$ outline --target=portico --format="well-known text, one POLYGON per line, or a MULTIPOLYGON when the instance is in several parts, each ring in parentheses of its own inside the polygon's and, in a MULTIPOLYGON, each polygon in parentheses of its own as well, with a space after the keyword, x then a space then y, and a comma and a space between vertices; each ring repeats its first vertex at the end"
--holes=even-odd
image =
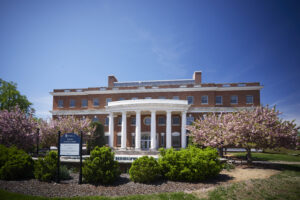
POLYGON ((189 107, 188 102, 185 100, 156 99, 139 99, 137 100, 128 100, 109 102, 105 109, 109 112, 109 143, 111 147, 115 148, 114 143, 115 139, 114 122, 114 118, 117 114, 122 116, 121 127, 121 142, 120 149, 124 150, 128 149, 127 142, 127 135, 129 134, 127 130, 127 121, 128 115, 135 116, 135 131, 133 134, 135 137, 135 150, 141 150, 142 128, 142 123, 141 116, 147 114, 145 115, 150 115, 148 119, 144 119, 144 123, 148 124, 150 127, 150 150, 156 150, 158 146, 159 137, 157 131, 157 115, 162 115, 166 116, 165 133, 160 134, 166 135, 165 148, 171 148, 172 144, 172 114, 175 114, 181 117, 181 124, 177 125, 181 125, 180 138, 181 143, 180 147, 185 149, 186 145, 186 114, 189 107))

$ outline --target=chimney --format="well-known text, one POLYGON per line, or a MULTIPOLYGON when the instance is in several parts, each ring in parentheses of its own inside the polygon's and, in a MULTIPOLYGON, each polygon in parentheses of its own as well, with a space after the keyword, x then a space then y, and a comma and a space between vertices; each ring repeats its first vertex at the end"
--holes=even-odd
POLYGON ((110 75, 109 77, 108 75, 108 87, 114 87, 114 82, 118 82, 118 81, 114 75, 110 75))
POLYGON ((196 85, 200 85, 202 81, 202 72, 200 71, 195 71, 193 75, 193 78, 195 82, 194 84, 196 85))

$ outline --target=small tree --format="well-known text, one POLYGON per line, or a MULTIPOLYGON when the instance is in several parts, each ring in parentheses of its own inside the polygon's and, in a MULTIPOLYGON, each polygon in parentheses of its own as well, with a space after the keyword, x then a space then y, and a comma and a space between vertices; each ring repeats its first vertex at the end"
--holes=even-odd
POLYGON ((297 133, 299 129, 293 121, 284 121, 279 118, 280 113, 276 111, 275 107, 271 109, 267 107, 256 107, 252 109, 238 111, 234 113, 227 113, 217 117, 213 115, 201 120, 197 120, 193 125, 188 127, 190 134, 193 138, 193 142, 205 146, 211 146, 221 148, 225 146, 233 146, 245 148, 247 152, 247 159, 248 163, 252 163, 251 148, 269 148, 273 149, 278 147, 295 148, 297 144, 297 133))
POLYGON ((13 146, 15 146, 26 151, 32 150, 34 148, 36 136, 36 130, 37 124, 33 117, 29 115, 22 111, 19 107, 16 107, 10 111, 6 110, 1 110, 0 113, 0 143, 3 144, 8 147, 13 146))
POLYGON ((67 116, 65 117, 61 117, 58 119, 49 120, 48 122, 43 120, 39 120, 38 126, 40 129, 40 135, 41 143, 43 147, 48 147, 57 145, 57 133, 59 130, 63 133, 61 134, 72 132, 79 134, 82 131, 84 135, 85 135, 94 131, 94 127, 90 126, 91 122, 91 120, 87 118, 83 119, 77 119, 73 116, 67 116))

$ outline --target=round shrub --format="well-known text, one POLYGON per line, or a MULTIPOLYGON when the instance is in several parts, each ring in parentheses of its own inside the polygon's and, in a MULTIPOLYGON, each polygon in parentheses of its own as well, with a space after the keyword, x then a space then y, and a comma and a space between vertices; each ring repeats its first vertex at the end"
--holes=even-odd
POLYGON ((139 158, 133 162, 129 171, 130 177, 131 180, 135 182, 148 183, 153 182, 157 180, 161 177, 161 172, 160 167, 158 163, 153 157, 144 156, 139 158))
POLYGON ((216 149, 209 148, 203 149, 198 148, 193 146, 191 146, 186 149, 181 149, 180 151, 176 151, 172 148, 167 150, 163 149, 160 150, 160 154, 159 163, 161 167, 163 176, 169 180, 182 181, 197 181, 204 180, 208 178, 216 176, 222 170, 223 166, 219 160, 218 153, 216 149))
POLYGON ((34 162, 30 156, 22 150, 16 149, 18 148, 14 147, 7 148, 1 145, 0 150, 1 150, 0 157, 0 178, 6 180, 12 180, 25 179, 32 178, 33 176, 33 172, 34 162))
POLYGON ((114 154, 109 147, 101 147, 96 146, 93 151, 91 151, 90 157, 83 163, 83 167, 82 171, 83 177, 85 182, 95 184, 106 184, 113 183, 120 175, 120 171, 118 162, 114 160, 114 154))
MULTIPOLYGON (((58 157, 57 152, 53 151, 51 151, 43 158, 39 158, 35 164, 34 174, 35 178, 41 181, 49 182, 51 181, 55 181, 57 177, 57 163, 58 157)), ((64 180, 68 179, 72 178, 71 177, 67 168, 66 167, 61 165, 60 168, 60 179, 64 180)))

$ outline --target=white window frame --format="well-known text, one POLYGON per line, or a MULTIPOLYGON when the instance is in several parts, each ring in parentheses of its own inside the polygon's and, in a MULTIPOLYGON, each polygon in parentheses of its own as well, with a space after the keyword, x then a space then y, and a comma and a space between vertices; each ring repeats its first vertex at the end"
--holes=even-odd
POLYGON ((194 96, 187 96, 188 105, 193 105, 194 103, 194 96), (191 102, 189 102, 189 98, 191 98, 191 102))
POLYGON ((99 107, 100 103, 99 98, 93 98, 93 107, 99 107), (95 105, 96 99, 98 103, 98 105, 95 105))
POLYGON ((178 116, 172 116, 172 125, 175 126, 179 126, 180 124, 180 117, 178 116), (178 124, 175 124, 174 122, 174 118, 178 118, 178 124))
POLYGON ((254 100, 254 99, 253 95, 246 95, 246 104, 253 104, 254 100), (250 97, 251 97, 252 101, 253 102, 247 102, 247 98, 250 97))
POLYGON ((58 108, 63 108, 64 107, 64 103, 63 99, 59 99, 58 102, 58 108), (60 102, 61 102, 61 103, 60 104, 60 102))
POLYGON ((106 98, 106 105, 108 105, 108 103, 112 101, 112 98, 106 98))
POLYGON ((208 104, 208 95, 205 95, 201 96, 201 98, 201 104, 206 105, 208 104), (204 104, 202 100, 204 100, 202 98, 205 97, 206 97, 207 102, 205 103, 204 104))
POLYGON ((215 101, 216 99, 216 105, 223 105, 223 96, 217 95, 219 96, 214 97, 216 98, 215 101), (221 103, 217 103, 217 99, 217 97, 221 97, 221 103))
POLYGON ((173 96, 172 99, 175 100, 180 100, 179 96, 173 96))
POLYGON ((74 99, 70 99, 69 106, 71 108, 75 108, 76 106, 76 100, 74 99), (71 105, 73 101, 74 105, 71 105))
POLYGON ((166 125, 166 118, 163 116, 159 116, 158 118, 158 126, 162 126, 166 125), (164 119, 164 123, 162 124, 163 123, 159 123, 160 122, 160 118, 163 118, 164 119))
POLYGON ((230 104, 238 104, 238 96, 236 95, 231 95, 230 98, 230 104), (231 98, 236 97, 236 102, 232 102, 233 99, 231 98))
POLYGON ((149 126, 151 125, 151 117, 148 116, 144 118, 143 121, 144 125, 149 126), (147 119, 150 119, 150 123, 148 125, 146 122, 147 119))
POLYGON ((86 99, 82 99, 81 102, 81 107, 85 108, 88 107, 88 100, 86 99), (83 105, 83 101, 86 101, 86 105, 83 105))

